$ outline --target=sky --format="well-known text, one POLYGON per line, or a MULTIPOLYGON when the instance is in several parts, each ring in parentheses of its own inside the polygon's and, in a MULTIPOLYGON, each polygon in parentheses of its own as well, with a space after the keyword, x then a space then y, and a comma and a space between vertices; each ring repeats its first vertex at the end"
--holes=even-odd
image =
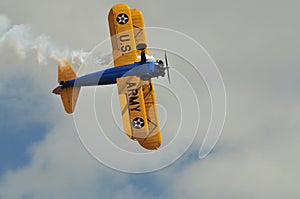
MULTIPOLYGON (((220 138, 211 153, 204 159, 198 159, 199 148, 204 138, 210 116, 208 94, 204 84, 197 85, 199 77, 193 76, 193 72, 185 70, 185 61, 170 53, 169 61, 174 65, 171 88, 177 91, 185 88, 176 75, 175 70, 187 77, 194 86, 201 111, 201 120, 194 121, 187 116, 183 118, 182 143, 193 134, 187 126, 200 122, 196 138, 186 152, 174 163, 162 169, 152 172, 140 174, 132 174, 118 171, 98 162, 85 148, 77 131, 73 117, 65 114, 59 98, 50 93, 56 85, 57 71, 56 54, 68 55, 72 52, 89 51, 109 36, 107 18, 108 10, 119 1, 86 1, 54 0, 49 2, 33 0, 21 1, 0 1, 0 37, 14 24, 29 24, 20 27, 4 41, 0 41, 0 136, 0 199, 79 198, 151 198, 252 199, 300 198, 298 185, 300 160, 298 156, 300 150, 299 119, 299 51, 300 41, 299 13, 300 1, 273 1, 269 0, 257 1, 168 1, 138 1, 134 0, 122 1, 143 11, 146 26, 172 29, 188 35, 202 45, 209 53, 218 67, 226 88, 227 104, 226 122, 220 138), (28 50, 32 46, 25 32, 56 47, 48 58, 40 56, 47 52, 37 53, 39 48, 28 50), (26 42, 25 47, 18 44, 26 42)), ((97 90, 96 113, 106 125, 104 129, 113 132, 118 132, 111 117, 103 117, 103 113, 109 112, 110 98, 113 88, 109 87, 97 90)), ((164 132, 175 132, 178 127, 170 123, 176 119, 176 102, 168 100, 171 95, 164 91, 163 87, 157 87, 157 100, 166 105, 166 111, 173 111, 167 119, 164 132)), ((131 150, 139 150, 138 145, 119 133, 109 135, 112 140, 131 150)), ((149 45, 163 43, 163 35, 148 32, 149 45)), ((121 157, 112 156, 126 166, 135 167, 141 163, 137 160, 127 160, 121 157)), ((195 103, 183 100, 184 111, 196 108, 195 103)), ((192 57, 203 56, 192 49, 186 53, 192 57)), ((164 140, 171 140, 175 135, 171 133, 164 133, 164 140)), ((183 41, 177 40, 174 44, 180 49, 184 45, 183 41)), ((156 158, 153 163, 160 162, 167 157, 163 155, 156 158)), ((82 121, 88 123, 90 118, 86 117, 82 121)), ((83 96, 81 104, 85 104, 83 96)))

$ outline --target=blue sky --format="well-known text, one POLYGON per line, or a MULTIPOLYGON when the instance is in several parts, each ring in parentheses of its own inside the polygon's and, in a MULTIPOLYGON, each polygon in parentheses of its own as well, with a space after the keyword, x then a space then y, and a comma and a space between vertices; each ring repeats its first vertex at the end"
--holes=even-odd
POLYGON ((35 110, 33 108, 36 104, 38 107, 41 102, 35 95, 31 95, 23 96, 19 94, 21 90, 26 90, 29 94, 32 89, 34 84, 28 77, 16 76, 13 81, 9 81, 1 82, 2 86, 6 91, 2 93, 0 97, 1 105, 0 109, 1 115, 1 132, 0 149, 1 157, 5 157, 0 160, 0 171, 2 175, 8 170, 20 168, 28 164, 31 160, 31 156, 28 150, 35 143, 43 139, 50 127, 50 124, 44 121, 32 121, 28 120, 35 110), (16 81, 22 87, 16 87, 16 81))

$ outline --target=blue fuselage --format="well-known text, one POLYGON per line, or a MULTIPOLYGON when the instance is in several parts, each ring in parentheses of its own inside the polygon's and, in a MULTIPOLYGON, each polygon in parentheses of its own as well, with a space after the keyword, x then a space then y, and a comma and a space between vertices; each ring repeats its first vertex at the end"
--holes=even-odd
POLYGON ((158 67, 156 66, 156 62, 147 62, 143 63, 139 62, 136 62, 136 63, 129 65, 112 68, 107 69, 89 74, 80 77, 67 81, 64 83, 64 87, 68 87, 77 86, 75 87, 87 86, 104 85, 115 84, 117 78, 129 76, 135 76, 140 77, 144 80, 160 76, 160 73, 158 67))

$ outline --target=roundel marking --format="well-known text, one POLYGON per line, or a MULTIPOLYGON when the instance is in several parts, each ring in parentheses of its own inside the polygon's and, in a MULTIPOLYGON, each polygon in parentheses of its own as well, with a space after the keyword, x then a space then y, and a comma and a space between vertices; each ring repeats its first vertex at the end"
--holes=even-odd
POLYGON ((133 127, 137 129, 139 129, 143 128, 145 124, 143 119, 138 117, 138 118, 133 119, 132 124, 133 127))
POLYGON ((123 25, 127 23, 129 19, 128 15, 124 13, 122 13, 118 15, 116 21, 117 19, 118 24, 119 24, 123 25))

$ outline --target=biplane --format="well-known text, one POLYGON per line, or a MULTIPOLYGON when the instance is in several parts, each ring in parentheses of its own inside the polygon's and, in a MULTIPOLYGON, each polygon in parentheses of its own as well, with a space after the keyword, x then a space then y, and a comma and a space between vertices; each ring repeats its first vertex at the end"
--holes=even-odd
POLYGON ((111 8, 108 17, 114 61, 114 68, 110 68, 78 77, 67 60, 58 64, 58 80, 59 86, 52 90, 54 94, 60 95, 66 112, 70 114, 74 112, 75 107, 81 87, 103 85, 117 84, 120 101, 121 110, 124 129, 129 138, 138 141, 141 146, 149 150, 155 150, 159 148, 162 142, 162 139, 156 103, 156 98, 152 78, 157 77, 165 77, 166 71, 170 82, 168 60, 165 52, 165 63, 161 60, 156 60, 149 54, 146 37, 142 12, 137 9, 131 9, 127 4, 117 4, 111 8))

